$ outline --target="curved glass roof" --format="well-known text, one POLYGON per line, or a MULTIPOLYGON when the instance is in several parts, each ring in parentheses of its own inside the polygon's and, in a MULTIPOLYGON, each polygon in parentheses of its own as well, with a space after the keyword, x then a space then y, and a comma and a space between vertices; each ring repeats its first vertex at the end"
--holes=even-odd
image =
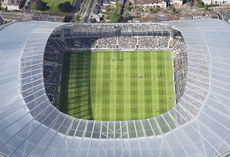
MULTIPOLYGON (((230 90, 229 82, 230 36, 230 25, 218 20, 202 19, 200 20, 168 22, 168 24, 181 32, 185 41, 187 50, 188 66, 187 80, 184 94, 178 104, 171 110, 157 117, 143 120, 127 121, 92 121, 75 119, 60 112, 50 103, 44 89, 43 72, 43 56, 46 44, 50 34, 59 26, 66 27, 63 23, 36 22, 34 21, 16 22, 0 29, 0 90, 0 153, 9 156, 217 156, 222 154, 230 149, 230 118, 229 114, 230 90)), ((147 24, 137 24, 140 25, 149 25, 147 24)))

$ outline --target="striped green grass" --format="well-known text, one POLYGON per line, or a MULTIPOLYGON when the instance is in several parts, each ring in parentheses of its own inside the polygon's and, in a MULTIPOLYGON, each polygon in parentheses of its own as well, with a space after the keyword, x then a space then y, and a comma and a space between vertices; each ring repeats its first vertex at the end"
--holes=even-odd
POLYGON ((64 58, 61 89, 60 110, 76 118, 89 119, 108 121, 113 121, 132 120, 143 119, 156 116, 167 111, 173 107, 175 99, 175 95, 173 89, 174 84, 173 79, 173 71, 171 53, 167 51, 162 51, 148 52, 150 51, 140 52, 136 51, 132 52, 106 51, 100 51, 96 52, 69 52, 65 53, 64 58))
POLYGON ((59 4, 67 2, 71 2, 69 3, 73 4, 74 0, 42 0, 42 1, 47 3, 47 7, 48 5, 49 9, 43 12, 47 12, 59 14, 63 14, 65 13, 61 12, 62 11, 58 8, 59 4))

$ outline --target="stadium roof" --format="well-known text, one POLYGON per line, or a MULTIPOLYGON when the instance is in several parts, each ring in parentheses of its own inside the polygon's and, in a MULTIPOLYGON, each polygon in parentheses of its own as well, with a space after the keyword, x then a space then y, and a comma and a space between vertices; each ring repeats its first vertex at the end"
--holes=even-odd
POLYGON ((55 23, 32 21, 16 22, 0 28, 0 127, 0 154, 8 156, 102 156, 206 156, 218 156, 227 152, 230 148, 230 77, 230 25, 218 20, 202 19, 200 20, 172 22, 168 23, 181 32, 184 38, 187 49, 188 61, 188 71, 185 92, 180 101, 173 109, 157 117, 143 120, 127 121, 93 121, 76 119, 62 113, 55 108, 49 101, 44 89, 43 72, 43 55, 48 38, 55 28, 64 25, 64 23, 55 23))

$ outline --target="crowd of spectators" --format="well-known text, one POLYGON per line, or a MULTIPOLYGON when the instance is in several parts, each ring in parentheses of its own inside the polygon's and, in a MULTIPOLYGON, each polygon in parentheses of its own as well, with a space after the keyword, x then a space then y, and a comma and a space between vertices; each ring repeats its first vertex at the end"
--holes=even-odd
POLYGON ((98 38, 78 38, 66 39, 66 49, 113 49, 117 48, 128 49, 164 49, 168 48, 169 41, 169 37, 165 36, 117 36, 106 36, 108 37, 98 38))
POLYGON ((164 49, 168 48, 169 38, 170 37, 162 36, 140 36, 142 37, 138 37, 138 48, 143 49, 160 49, 160 48, 164 49))
POLYGON ((120 48, 135 48, 137 44, 137 38, 130 36, 119 36, 118 39, 118 43, 120 48))
POLYGON ((138 47, 141 49, 151 49, 157 46, 157 41, 156 37, 152 36, 153 37, 144 36, 140 36, 142 37, 138 37, 138 47))
POLYGON ((48 42, 47 46, 50 47, 52 48, 50 49, 62 50, 60 49, 65 49, 65 46, 64 41, 62 41, 58 39, 55 38, 55 39, 50 38, 48 41, 48 42))
POLYGON ((180 40, 182 39, 175 39, 170 42, 170 46, 169 47, 175 51, 178 49, 179 50, 181 50, 185 45, 183 44, 185 43, 180 40))
POLYGON ((98 39, 94 38, 76 38, 75 42, 74 40, 75 47, 76 49, 80 48, 78 49, 85 48, 90 48, 95 47, 96 41, 98 39))
POLYGON ((48 43, 45 50, 43 64, 43 72, 45 87, 46 92, 48 97, 52 104, 56 106, 55 98, 57 91, 57 84, 59 83, 58 78, 57 64, 60 56, 60 52, 66 48, 64 42, 58 39, 49 39, 48 43))
POLYGON ((53 48, 49 46, 47 46, 46 51, 46 53, 44 55, 44 60, 52 62, 57 61, 59 54, 57 51, 59 50, 53 50, 53 48))
POLYGON ((117 37, 116 37, 112 36, 114 37, 100 38, 97 40, 97 45, 96 43, 97 47, 98 48, 108 48, 106 49, 111 48, 116 48, 117 42, 117 37))
POLYGON ((161 37, 157 37, 157 46, 160 48, 168 48, 169 40, 169 36, 159 36, 161 37))
POLYGON ((187 56, 185 44, 181 38, 181 37, 177 38, 172 39, 169 44, 169 48, 173 53, 174 51, 174 66, 175 70, 174 75, 176 83, 175 89, 176 91, 177 101, 179 101, 184 92, 186 83, 187 75, 187 56))
POLYGON ((46 92, 52 103, 56 100, 54 100, 57 90, 58 77, 57 74, 57 66, 58 60, 60 56, 60 52, 68 50, 97 49, 137 49, 141 50, 148 49, 167 49, 173 52, 174 58, 174 63, 175 71, 174 75, 176 83, 175 90, 177 97, 178 101, 183 94, 185 87, 186 80, 187 64, 187 56, 185 44, 181 36, 173 38, 169 36, 107 36, 102 38, 88 37, 80 38, 68 38, 63 41, 56 39, 49 39, 45 52, 44 57, 44 76, 45 86, 46 92))
POLYGON ((44 68, 43 72, 45 83, 45 87, 47 95, 52 103, 53 102, 56 100, 54 100, 57 88, 56 90, 56 75, 57 73, 55 65, 43 65, 43 70, 44 68))

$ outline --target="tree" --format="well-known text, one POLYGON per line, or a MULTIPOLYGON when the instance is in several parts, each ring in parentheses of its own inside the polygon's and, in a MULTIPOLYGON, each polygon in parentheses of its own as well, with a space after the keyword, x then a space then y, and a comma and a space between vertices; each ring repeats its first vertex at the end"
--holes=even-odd
POLYGON ((66 2, 64 3, 60 3, 58 6, 58 7, 61 11, 65 13, 70 12, 73 10, 73 7, 70 2, 66 2))
POLYGON ((155 8, 151 7, 149 9, 150 12, 154 11, 154 9, 155 8))
POLYGON ((126 7, 128 11, 131 11, 133 7, 131 2, 127 2, 129 3, 125 3, 127 4, 126 7))
POLYGON ((201 0, 197 0, 196 3, 197 1, 197 5, 199 8, 204 7, 204 2, 201 0))
POLYGON ((183 5, 187 3, 188 0, 183 0, 183 4, 182 2, 183 5))
POLYGON ((70 22, 72 20, 73 16, 72 15, 68 15, 67 17, 66 15, 63 21, 64 22, 70 22))
POLYGON ((128 11, 124 11, 124 13, 122 15, 123 19, 124 18, 130 17, 130 15, 128 11))
POLYGON ((156 8, 157 11, 160 11, 161 9, 158 5, 156 8))
POLYGON ((110 22, 115 23, 119 23, 121 19, 121 14, 120 16, 121 10, 121 5, 118 3, 116 3, 115 8, 112 8, 112 11, 110 15, 109 16, 110 22))
POLYGON ((208 10, 209 6, 206 4, 205 3, 204 7, 206 11, 208 10))
POLYGON ((90 19, 90 23, 96 23, 97 22, 96 19, 92 18, 90 19))
POLYGON ((109 17, 111 23, 119 23, 121 18, 121 17, 122 16, 117 13, 114 12, 112 13, 111 14, 109 17))
POLYGON ((80 20, 81 16, 79 15, 75 15, 75 22, 80 22, 80 20))
POLYGON ((42 0, 36 0, 35 3, 35 8, 36 10, 45 11, 51 9, 49 8, 51 7, 47 6, 47 2, 43 2, 42 0))
POLYGON ((171 8, 172 13, 175 14, 176 13, 176 9, 173 5, 171 8))
POLYGON ((131 16, 128 11, 124 11, 124 14, 123 12, 121 22, 124 23, 128 21, 129 20, 131 20, 131 16))
POLYGON ((115 5, 116 8, 120 8, 121 6, 122 5, 117 2, 115 5))

